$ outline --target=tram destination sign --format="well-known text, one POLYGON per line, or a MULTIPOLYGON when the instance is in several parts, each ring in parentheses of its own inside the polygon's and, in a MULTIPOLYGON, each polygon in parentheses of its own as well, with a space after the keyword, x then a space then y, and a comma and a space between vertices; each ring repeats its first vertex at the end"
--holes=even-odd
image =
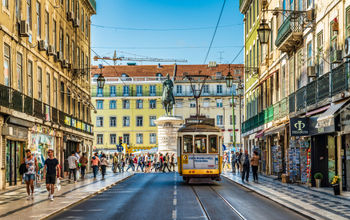
POLYGON ((190 117, 192 118, 187 118, 186 120, 186 124, 207 124, 205 125, 215 126, 215 120, 211 118, 202 118, 190 117))
POLYGON ((291 118, 290 121, 290 128, 291 136, 308 136, 309 134, 309 122, 308 118, 291 118))

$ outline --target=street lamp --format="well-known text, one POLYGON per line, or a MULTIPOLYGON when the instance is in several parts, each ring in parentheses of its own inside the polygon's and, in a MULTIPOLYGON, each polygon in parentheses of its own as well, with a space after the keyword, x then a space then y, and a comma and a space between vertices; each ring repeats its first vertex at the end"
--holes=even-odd
MULTIPOLYGON (((236 139, 235 122, 235 114, 234 107, 235 109, 234 100, 234 93, 233 89, 231 90, 232 100, 232 118, 233 134, 233 145, 236 149, 236 139)), ((232 88, 233 81, 233 78, 230 72, 230 63, 229 65, 229 71, 226 77, 225 78, 226 82, 226 86, 229 88, 232 88)))
POLYGON ((233 79, 233 78, 230 72, 228 72, 228 74, 225 79, 226 81, 226 85, 229 89, 230 88, 232 87, 233 79))
POLYGON ((99 67, 101 71, 101 73, 99 75, 97 79, 97 86, 98 88, 102 88, 103 89, 105 83, 105 79, 102 74, 102 69, 103 67, 100 63, 99 67))
POLYGON ((260 44, 267 44, 269 40, 270 32, 271 34, 271 29, 268 24, 267 24, 265 19, 262 19, 261 23, 260 24, 258 29, 257 29, 259 41, 260 41, 260 44))

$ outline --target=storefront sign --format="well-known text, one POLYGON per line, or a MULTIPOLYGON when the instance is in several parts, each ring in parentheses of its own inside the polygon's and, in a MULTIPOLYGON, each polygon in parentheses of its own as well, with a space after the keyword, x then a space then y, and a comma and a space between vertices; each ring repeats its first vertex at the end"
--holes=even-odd
POLYGON ((69 116, 65 116, 65 125, 71 126, 71 118, 69 116))
POLYGON ((290 128, 291 136, 305 136, 309 135, 309 123, 308 118, 291 118, 290 121, 290 128))

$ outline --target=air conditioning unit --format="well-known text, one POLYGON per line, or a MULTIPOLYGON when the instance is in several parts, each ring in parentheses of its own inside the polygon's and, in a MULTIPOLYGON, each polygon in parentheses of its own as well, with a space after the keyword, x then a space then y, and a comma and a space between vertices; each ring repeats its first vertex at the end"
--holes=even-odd
POLYGON ((47 52, 49 56, 50 55, 52 56, 56 55, 56 53, 55 49, 53 45, 49 45, 48 48, 47 52))
POLYGON ((67 20, 69 21, 73 21, 74 19, 74 13, 70 11, 68 12, 67 13, 67 20))
POLYGON ((78 17, 74 19, 73 22, 73 26, 76 28, 80 26, 80 21, 78 17))
POLYGON ((306 20, 309 21, 314 21, 316 17, 315 9, 311 9, 307 11, 306 12, 306 20))
POLYGON ((61 52, 57 52, 57 60, 61 62, 63 62, 63 53, 61 52))
POLYGON ((344 57, 346 58, 350 58, 350 37, 349 37, 345 39, 344 46, 344 57))
POLYGON ((29 25, 25 20, 21 20, 23 21, 20 21, 20 29, 19 27, 20 32, 20 36, 25 37, 29 37, 29 25))
POLYGON ((46 51, 47 49, 47 45, 45 40, 40 40, 38 43, 39 52, 40 51, 46 51))
POLYGON ((342 50, 334 50, 333 52, 332 50, 331 57, 331 63, 341 63, 343 60, 342 54, 342 50))
POLYGON ((68 68, 68 60, 63 60, 62 64, 62 68, 68 68))
POLYGON ((310 77, 316 77, 315 66, 308 66, 307 69, 307 76, 310 77))

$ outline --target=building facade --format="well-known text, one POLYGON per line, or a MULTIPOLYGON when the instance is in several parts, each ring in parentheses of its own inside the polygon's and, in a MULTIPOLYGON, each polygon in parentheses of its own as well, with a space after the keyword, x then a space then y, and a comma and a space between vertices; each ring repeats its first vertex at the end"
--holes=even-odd
POLYGON ((1 151, 0 158, 1 164, 0 189, 21 183, 18 168, 24 160, 24 151, 30 148, 38 160, 40 169, 43 167, 43 161, 47 158, 47 149, 53 149, 64 171, 68 170, 66 157, 73 151, 91 152, 93 136, 90 115, 90 78, 89 74, 90 52, 90 16, 96 13, 96 0, 61 1, 47 0, 5 0, 1 2, 0 31, 0 88, 0 129, 1 137, 0 145, 1 151))
MULTIPOLYGON (((348 22, 350 18, 350 1, 327 1, 307 0, 285 1, 260 1, 258 17, 266 19, 271 29, 271 33, 268 45, 263 45, 261 53, 256 57, 259 63, 258 78, 250 88, 245 91, 246 111, 250 110, 250 106, 254 106, 255 114, 249 115, 243 125, 243 133, 245 144, 261 152, 262 160, 262 171, 271 174, 279 175, 284 174, 292 181, 315 185, 313 175, 320 171, 323 175, 322 186, 328 186, 334 176, 338 174, 341 178, 342 190, 349 190, 350 162, 350 154, 347 132, 348 126, 347 122, 349 89, 348 84, 349 74, 348 61, 348 38, 350 33, 348 29, 348 22), (258 91, 257 102, 247 100, 254 88, 258 91)), ((249 9, 252 5, 252 1, 241 1, 241 12, 245 14, 246 22, 249 16, 249 9)), ((246 58, 246 65, 251 61, 246 58)), ((245 78, 252 77, 246 74, 245 78)))

